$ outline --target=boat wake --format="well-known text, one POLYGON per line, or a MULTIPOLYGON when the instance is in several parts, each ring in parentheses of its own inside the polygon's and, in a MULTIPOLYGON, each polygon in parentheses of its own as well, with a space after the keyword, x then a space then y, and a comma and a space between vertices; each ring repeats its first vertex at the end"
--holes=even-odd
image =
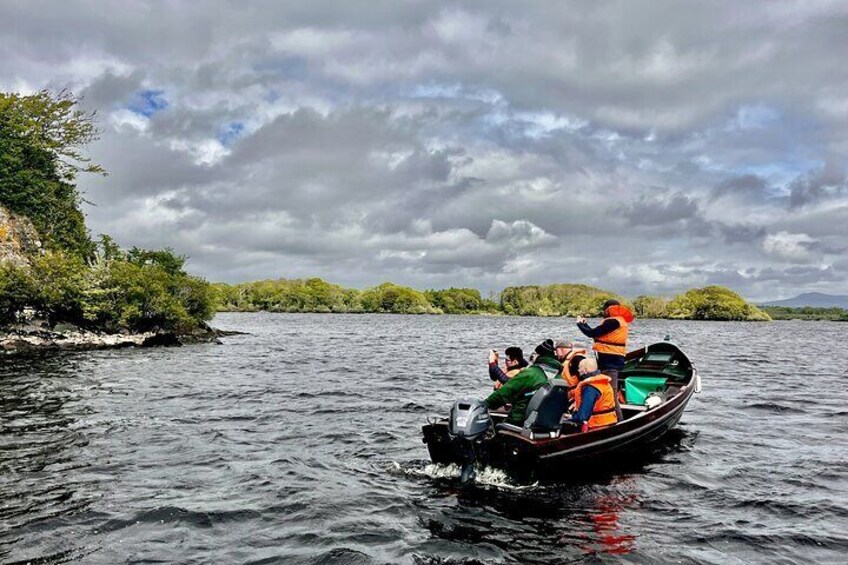
MULTIPOLYGON (((461 473, 461 467, 454 464, 441 464, 421 462, 416 462, 405 465, 392 460, 389 472, 393 474, 436 480, 460 481, 461 473)), ((525 490, 537 487, 538 483, 523 485, 515 483, 505 471, 496 468, 475 465, 476 476, 474 482, 476 486, 488 487, 507 490, 525 490)))

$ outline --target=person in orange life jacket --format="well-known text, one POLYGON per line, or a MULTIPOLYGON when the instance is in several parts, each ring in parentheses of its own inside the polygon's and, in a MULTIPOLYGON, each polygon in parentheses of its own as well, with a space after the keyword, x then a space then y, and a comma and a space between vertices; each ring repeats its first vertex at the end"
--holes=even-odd
POLYGON ((524 368, 528 366, 528 362, 524 359, 522 350, 518 347, 508 347, 505 351, 506 360, 505 361, 506 370, 501 369, 498 363, 499 357, 497 351, 491 350, 489 354, 489 376, 492 381, 495 381, 494 389, 496 390, 500 387, 524 368))
POLYGON ((562 378, 566 381, 568 388, 568 397, 569 403, 574 402, 573 394, 578 382, 578 363, 587 356, 587 350, 578 346, 567 340, 560 339, 555 342, 555 357, 563 364, 562 378))
POLYGON ((603 305, 604 320, 597 327, 592 328, 586 323, 586 319, 582 316, 577 319, 577 325, 581 332, 594 340, 593 349, 597 355, 600 370, 605 372, 609 369, 618 371, 623 368, 625 359, 629 324, 634 320, 634 315, 626 306, 622 306, 616 299, 609 299, 603 305))
POLYGON ((585 358, 578 365, 579 382, 575 391, 575 411, 568 421, 581 426, 581 431, 585 431, 614 424, 620 421, 616 414, 616 403, 610 377, 600 372, 596 361, 591 358, 585 358))
POLYGON ((629 330, 629 325, 635 318, 631 311, 613 298, 605 302, 603 306, 604 320, 596 328, 591 328, 583 317, 577 319, 578 329, 588 337, 591 337, 594 341, 593 349, 596 354, 600 370, 611 377, 613 389, 616 393, 616 412, 620 421, 622 417, 618 395, 618 376, 625 363, 626 346, 629 330))

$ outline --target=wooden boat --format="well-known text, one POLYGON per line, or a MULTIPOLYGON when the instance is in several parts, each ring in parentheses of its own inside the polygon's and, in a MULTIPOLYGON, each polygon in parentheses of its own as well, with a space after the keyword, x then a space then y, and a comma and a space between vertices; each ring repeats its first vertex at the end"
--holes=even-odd
POLYGON ((559 424, 558 429, 536 429, 532 426, 519 427, 504 423, 506 412, 491 412, 492 425, 483 436, 471 440, 452 434, 449 419, 440 419, 423 426, 423 440, 434 463, 468 465, 470 461, 504 469, 512 475, 544 475, 548 470, 560 473, 563 468, 584 469, 623 461, 648 449, 652 443, 662 438, 678 423, 693 393, 700 392, 700 379, 690 359, 673 343, 664 341, 627 353, 625 366, 619 376, 619 386, 623 388, 627 377, 661 377, 667 379, 664 397, 658 406, 648 408, 643 405, 621 404, 623 420, 611 426, 583 432, 570 424, 559 424))

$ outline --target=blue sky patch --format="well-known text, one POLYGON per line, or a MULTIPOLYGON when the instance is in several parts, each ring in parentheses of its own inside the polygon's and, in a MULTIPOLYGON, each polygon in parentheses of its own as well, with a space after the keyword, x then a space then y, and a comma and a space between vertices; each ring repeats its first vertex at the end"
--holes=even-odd
POLYGON ((245 124, 241 122, 229 122, 222 127, 219 132, 217 138, 220 143, 225 146, 228 146, 235 142, 243 133, 245 129, 245 124))
POLYGON ((143 90, 136 93, 128 105, 127 108, 136 113, 144 116, 148 118, 154 114, 165 109, 169 106, 168 102, 165 97, 163 90, 143 90))

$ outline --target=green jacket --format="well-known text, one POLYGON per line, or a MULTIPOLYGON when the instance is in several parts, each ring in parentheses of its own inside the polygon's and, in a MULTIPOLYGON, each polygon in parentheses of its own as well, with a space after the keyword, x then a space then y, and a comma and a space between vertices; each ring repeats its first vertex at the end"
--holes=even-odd
POLYGON ((536 390, 548 382, 549 378, 561 378, 562 365, 553 357, 545 356, 539 356, 532 365, 524 369, 487 397, 485 401, 489 409, 495 409, 508 404, 513 404, 507 418, 507 423, 520 426, 524 423, 526 410, 530 400, 536 390))

